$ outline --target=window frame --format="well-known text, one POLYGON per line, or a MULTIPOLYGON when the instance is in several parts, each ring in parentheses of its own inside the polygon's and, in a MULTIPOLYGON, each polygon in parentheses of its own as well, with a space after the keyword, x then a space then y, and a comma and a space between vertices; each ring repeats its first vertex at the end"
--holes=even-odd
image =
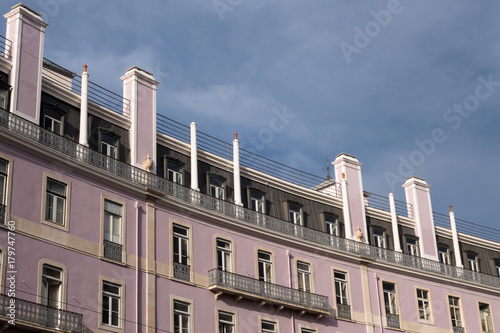
POLYGON ((465 258, 467 263, 468 269, 474 272, 481 272, 480 266, 480 262, 479 258, 477 254, 473 252, 465 252, 465 258), (471 257, 472 256, 475 258, 471 259, 471 257))
POLYGON ((11 86, 7 83, 2 80, 0 80, 0 96, 2 91, 3 93, 4 91, 3 99, 4 101, 2 106, 0 103, 0 108, 5 109, 3 110, 9 111, 10 107, 10 90, 11 86))
POLYGON ((115 263, 119 263, 118 261, 112 260, 104 256, 104 244, 105 236, 104 238, 105 222, 106 217, 105 214, 105 200, 121 206, 122 207, 121 212, 122 213, 121 220, 121 226, 120 230, 121 234, 121 240, 122 252, 121 263, 126 263, 127 261, 126 254, 127 232, 127 206, 126 202, 106 195, 101 195, 100 225, 100 255, 101 259, 108 260, 115 263))
POLYGON ((405 253, 412 256, 419 257, 420 255, 419 242, 418 238, 412 235, 404 235, 405 244, 405 253))
POLYGON ((259 318, 259 333, 279 333, 279 322, 276 320, 268 318, 259 318), (274 326, 274 328, 272 330, 266 329, 263 328, 263 324, 269 324, 274 326))
MULTIPOLYGON (((234 270, 234 264, 233 257, 234 259, 233 250, 234 252, 233 245, 233 241, 216 235, 215 240, 215 266, 217 269, 232 273, 234 270), (219 268, 219 252, 222 254, 220 258, 225 258, 224 254, 229 254, 229 261, 230 267, 229 269, 219 268), (229 249, 224 248, 219 246, 219 242, 224 242, 229 244, 229 249)), ((228 260, 226 259, 221 260, 227 265, 226 261, 228 260)), ((220 265, 223 266, 225 265, 220 265)))
MULTIPOLYGON (((335 300, 335 305, 336 307, 338 303, 337 300, 338 297, 337 292, 337 282, 341 283, 343 281, 346 285, 347 294, 346 296, 347 304, 341 303, 339 304, 347 305, 351 306, 351 301, 350 297, 351 293, 350 294, 349 272, 344 269, 339 269, 334 267, 332 271, 334 285, 333 283, 334 288, 333 288, 335 300), (345 275, 345 280, 341 280, 336 278, 335 274, 336 272, 345 275)), ((344 298, 342 296, 341 300, 344 298)))
POLYGON ((117 332, 124 332, 126 328, 125 313, 126 287, 126 282, 100 275, 99 278, 99 286, 98 305, 99 309, 98 314, 98 328, 109 330, 117 332), (103 323, 103 302, 104 290, 103 288, 105 282, 112 285, 118 286, 120 291, 119 306, 118 321, 119 325, 115 326, 103 323))
POLYGON ((386 230, 383 228, 375 226, 370 226, 371 232, 371 236, 372 244, 373 246, 378 248, 387 249, 387 239, 386 230), (383 242, 383 246, 379 246, 379 242, 381 238, 383 242))
POLYGON ((220 200, 225 201, 227 197, 227 187, 226 185, 227 179, 219 175, 210 173, 207 173, 207 194, 212 197, 220 200), (218 196, 214 195, 212 195, 212 188, 214 188, 217 195, 217 192, 222 191, 222 198, 218 196), (221 182, 222 186, 218 186, 218 184, 214 184, 213 185, 212 180, 216 180, 220 182, 221 182))
POLYGON ((461 327, 465 329, 464 322, 465 324, 464 317, 462 311, 461 297, 454 295, 447 294, 448 302, 447 301, 448 312, 450 323, 452 328, 455 327, 461 327), (455 312, 455 316, 457 312, 458 313, 461 326, 457 326, 453 325, 454 319, 453 321, 452 310, 452 305, 455 312), (458 304, 457 305, 453 304, 454 305, 450 304, 450 302, 452 298, 458 300, 458 304), (458 312, 456 311, 458 308, 458 312))
POLYGON ((43 117, 43 123, 42 128, 43 128, 48 131, 52 132, 59 135, 63 135, 64 131, 63 124, 64 126, 64 115, 63 117, 62 115, 60 119, 56 119, 53 115, 44 114, 43 117), (59 125, 59 132, 54 131, 54 123, 58 123, 59 125), (48 119, 51 123, 50 128, 47 128, 47 124, 46 123, 48 119))
POLYGON ((43 276, 44 266, 49 266, 60 271, 61 272, 60 299, 60 310, 66 310, 67 291, 67 287, 68 275, 66 266, 58 262, 44 258, 38 262, 38 267, 37 298, 36 302, 39 304, 44 304, 42 295, 43 285, 43 276))
MULTIPOLYGON (((256 264, 257 280, 262 281, 270 283, 274 283, 275 276, 274 253, 271 251, 267 249, 258 248, 256 251, 256 264), (271 273, 270 281, 266 280, 266 279, 261 280, 261 278, 260 263, 264 263, 262 265, 263 269, 265 264, 266 264, 270 266, 270 275, 271 273), (269 255, 270 259, 266 259, 259 257, 260 253, 269 255)), ((267 274, 263 274, 265 279, 267 277, 267 274)), ((263 273, 267 272, 264 268, 263 273)))
POLYGON ((169 256, 170 267, 170 276, 178 281, 191 282, 194 276, 193 271, 192 258, 193 260, 193 253, 194 235, 193 231, 192 226, 177 220, 171 219, 170 222, 169 239, 171 243, 169 246, 172 252, 169 256), (187 257, 189 260, 189 280, 180 279, 175 277, 174 267, 174 263, 177 263, 177 261, 174 261, 174 228, 175 226, 179 227, 183 229, 187 230, 188 239, 187 244, 187 257))
POLYGON ((224 333, 224 332, 220 330, 220 325, 223 324, 232 325, 233 331, 232 329, 232 333, 236 333, 237 331, 237 317, 235 312, 230 311, 222 309, 216 309, 217 318, 216 327, 216 332, 220 333, 224 333), (230 315, 232 318, 232 322, 229 322, 222 320, 223 321, 221 324, 221 320, 220 316, 222 312, 224 314, 226 315, 230 315))
MULTIPOLYGON (((195 315, 195 311, 194 304, 193 300, 171 294, 170 297, 170 330, 171 332, 175 332, 174 325, 175 307, 175 303, 177 302, 182 303, 189 305, 189 313, 188 322, 189 326, 188 333, 195 332, 195 326, 194 328, 195 320, 194 322, 195 315)), ((216 324, 218 323, 217 321, 216 324)))
POLYGON ((287 211, 288 221, 293 224, 296 225, 304 226, 303 211, 303 207, 301 204, 293 202, 287 202, 287 211), (298 218, 298 224, 297 221, 297 216, 298 218))
POLYGON ((312 264, 309 262, 300 259, 296 259, 295 262, 296 273, 297 281, 297 290, 309 293, 314 293, 313 273, 312 264), (308 270, 302 269, 299 268, 299 265, 307 266, 308 270), (302 290, 301 288, 301 284, 301 280, 304 285, 302 290), (306 286, 307 280, 308 278, 308 286, 306 286))
POLYGON ((119 152, 120 144, 120 137, 114 133, 110 131, 102 129, 99 129, 98 151, 102 154, 113 159, 119 160, 120 156, 119 152), (116 141, 116 146, 104 141, 104 137, 108 137, 116 141), (115 148, 115 156, 110 155, 108 154, 110 146, 115 148), (106 146, 106 152, 103 151, 103 144, 107 145, 106 146))
MULTIPOLYGON (((418 320, 419 322, 428 323, 434 323, 433 307, 432 304, 431 292, 429 289, 416 286, 415 289, 416 308, 418 312, 418 320), (420 307, 420 301, 424 305, 426 301, 428 306, 429 312, 429 317, 427 318, 421 318, 420 315, 421 308, 420 307), (427 294, 427 298, 419 296, 419 291, 425 292, 427 294)), ((425 305, 423 308, 424 314, 425 312, 425 305)))
POLYGON ((438 244, 438 258, 439 262, 444 264, 447 265, 452 265, 452 258, 450 249, 448 245, 440 244, 438 244), (446 263, 444 257, 443 259, 443 254, 445 257, 447 262, 446 263), (442 249, 446 249, 446 251, 442 251, 442 249))
POLYGON ((175 159, 165 157, 164 160, 164 178, 165 178, 176 184, 180 185, 184 185, 185 183, 185 164, 175 159), (180 175, 180 182, 177 181, 175 177, 171 180, 169 176, 171 170, 174 177, 176 174, 180 175), (169 168, 169 164, 174 164, 178 166, 179 167, 179 171, 169 168))
POLYGON ((67 180, 57 176, 53 174, 48 173, 44 171, 43 174, 42 194, 41 217, 41 223, 64 231, 69 232, 70 217, 71 197, 71 182, 67 180), (65 185, 64 209, 63 216, 63 224, 60 224, 54 221, 46 219, 47 209, 47 199, 48 191, 47 187, 49 179, 60 184, 65 185))
POLYGON ((342 237, 341 223, 340 222, 339 218, 340 217, 335 214, 332 213, 320 212, 325 229, 325 233, 329 234, 330 235, 338 237, 342 237), (331 230, 329 232, 329 226, 331 225, 335 225, 335 233, 332 233, 331 230), (334 221, 329 221, 330 217, 334 219, 334 221))
POLYGON ((248 186, 247 191, 248 201, 247 199, 248 209, 249 209, 258 213, 265 214, 266 214, 266 197, 265 192, 259 189, 249 187, 248 186), (261 202, 262 206, 262 211, 257 210, 257 204, 254 208, 253 205, 254 201, 257 202, 261 202), (254 198, 254 195, 259 195, 260 197, 260 201, 259 198, 254 198))
POLYGON ((480 332, 483 333, 490 333, 494 332, 493 316, 492 313, 491 308, 491 304, 484 302, 478 301, 478 310, 479 318, 480 332), (483 328, 483 318, 481 309, 481 305, 486 306, 488 310, 489 321, 487 323, 488 326, 486 331, 483 328))

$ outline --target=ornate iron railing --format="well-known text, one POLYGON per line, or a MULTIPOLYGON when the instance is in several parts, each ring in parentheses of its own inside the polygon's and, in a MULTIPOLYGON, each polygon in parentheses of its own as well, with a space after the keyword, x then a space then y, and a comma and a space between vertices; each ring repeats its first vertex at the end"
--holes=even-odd
POLYGON ((122 245, 110 241, 104 240, 104 251, 103 253, 104 257, 113 260, 121 262, 122 260, 122 245))
POLYGON ((453 329, 453 333, 465 333, 465 329, 462 327, 454 326, 453 329))
POLYGON ((388 327, 397 328, 399 329, 400 328, 400 324, 399 315, 393 314, 386 314, 387 325, 388 327))
POLYGON ((12 59, 11 58, 11 55, 12 43, 10 40, 3 36, 0 36, 0 57, 2 57, 8 60, 12 59))
POLYGON ((82 321, 84 315, 68 311, 54 308, 39 304, 16 298, 11 298, 4 295, 0 295, 0 316, 11 318, 7 315, 11 314, 15 315, 15 321, 22 321, 36 325, 52 328, 67 332, 82 332, 82 321), (12 299, 15 303, 11 303, 12 299))
POLYGON ((189 265, 185 265, 180 263, 174 262, 173 265, 173 274, 175 278, 181 279, 186 281, 190 281, 190 267, 189 265))
POLYGON ((4 224, 5 223, 6 207, 5 205, 0 204, 0 224, 4 224))
POLYGON ((252 294, 259 297, 271 299, 280 302, 290 303, 295 305, 327 312, 330 311, 329 301, 327 296, 318 295, 262 281, 253 278, 232 273, 216 269, 209 271, 209 286, 218 286, 252 294))
POLYGON ((116 160, 108 164, 110 158, 93 150, 39 127, 39 126, 4 110, 0 108, 0 126, 11 132, 48 147, 89 166, 99 168, 122 179, 137 185, 150 188, 195 206, 207 209, 271 231, 296 237, 311 242, 351 253, 385 261, 408 267, 416 268, 426 272, 429 272, 500 288, 500 278, 498 277, 443 264, 435 261, 375 247, 351 240, 330 235, 326 233, 295 224, 259 213, 187 188, 141 169, 116 160))
POLYGON ((350 305, 342 304, 337 304, 337 317, 340 318, 347 319, 351 319, 351 307, 350 305))

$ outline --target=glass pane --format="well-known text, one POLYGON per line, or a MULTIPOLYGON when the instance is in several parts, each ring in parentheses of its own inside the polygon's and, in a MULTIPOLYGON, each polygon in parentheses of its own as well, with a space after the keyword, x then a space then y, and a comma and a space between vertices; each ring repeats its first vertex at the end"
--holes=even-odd
POLYGON ((117 216, 121 216, 122 214, 122 206, 116 203, 106 200, 104 202, 104 211, 117 216))
POLYGON ((57 204, 56 219, 55 219, 57 223, 63 224, 64 222, 64 207, 65 203, 63 198, 57 198, 57 204))
POLYGON ((66 185, 62 183, 55 181, 51 179, 47 179, 47 191, 48 191, 64 196, 65 194, 66 185))
POLYGON ((53 124, 53 132, 59 134, 61 134, 61 123, 57 121, 54 121, 53 124))
POLYGON ((52 194, 47 193, 46 198, 46 210, 45 219, 52 221, 54 202, 54 198, 52 194))
POLYGON ((181 302, 174 302, 174 309, 180 311, 187 313, 189 312, 189 304, 188 304, 181 302))
POLYGON ((0 173, 2 173, 6 174, 7 172, 7 166, 8 162, 4 160, 0 159, 0 173))
POLYGON ((118 295, 119 295, 119 291, 120 287, 118 286, 107 283, 103 283, 103 291, 111 294, 118 295))

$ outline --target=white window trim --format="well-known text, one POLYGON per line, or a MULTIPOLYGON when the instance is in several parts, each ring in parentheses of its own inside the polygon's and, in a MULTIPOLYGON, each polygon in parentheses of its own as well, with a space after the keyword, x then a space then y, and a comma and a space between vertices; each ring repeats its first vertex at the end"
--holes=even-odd
POLYGON ((427 288, 417 286, 416 285, 414 289, 415 291, 415 297, 416 303, 415 303, 417 311, 417 318, 419 322, 430 324, 434 324, 435 323, 434 316, 431 290, 427 288), (420 310, 419 306, 418 301, 419 300, 417 292, 418 290, 422 290, 427 292, 428 298, 427 300, 429 304, 430 314, 430 318, 428 319, 421 319, 420 316, 419 312, 420 310))
POLYGON ((477 303, 478 307, 479 325, 479 332, 484 333, 491 333, 495 332, 494 317, 493 319, 492 307, 490 303, 481 301, 478 301, 477 303), (489 309, 489 313, 491 328, 491 330, 487 331, 483 331, 482 328, 482 319, 481 315, 480 306, 482 304, 487 305, 489 309))
POLYGON ((106 200, 113 202, 122 206, 121 231, 122 258, 121 263, 127 263, 126 250, 126 243, 127 218, 126 214, 127 210, 126 202, 103 194, 101 195, 100 216, 100 258, 111 262, 116 263, 116 261, 104 257, 104 227, 105 213, 104 209, 106 200))
POLYGON ((52 266, 56 268, 61 270, 62 274, 61 293, 61 305, 60 309, 65 311, 67 300, 67 291, 68 275, 66 266, 58 262, 43 258, 38 263, 38 272, 37 301, 38 304, 42 304, 42 286, 43 266, 46 265, 52 266))
POLYGON ((190 326, 189 333, 194 333, 195 331, 194 322, 195 324, 195 314, 194 301, 191 299, 173 295, 171 293, 170 298, 170 331, 174 333, 174 301, 177 301, 190 304, 189 305, 189 324, 190 326))
POLYGON ((259 251, 266 252, 270 254, 271 254, 271 263, 272 267, 271 268, 272 274, 272 278, 270 282, 271 283, 275 283, 276 271, 275 259, 275 255, 273 251, 269 249, 260 247, 259 247, 255 249, 255 254, 254 252, 255 258, 255 265, 256 279, 259 280, 259 262, 258 253, 259 251))
POLYGON ((230 253, 230 265, 231 265, 230 269, 226 269, 225 271, 230 273, 234 272, 234 242, 226 237, 222 236, 218 236, 214 238, 215 256, 215 260, 214 267, 218 269, 218 262, 217 264, 218 258, 218 250, 219 248, 217 244, 217 240, 220 240, 226 242, 230 244, 230 250, 228 251, 225 248, 220 250, 223 252, 228 252, 230 253))
POLYGON ((115 279, 99 275, 99 282, 98 305, 98 328, 105 330, 117 332, 125 332, 126 328, 125 323, 126 325, 125 319, 126 315, 125 314, 126 286, 125 282, 115 279), (103 303, 102 305, 103 287, 103 282, 109 282, 120 286, 120 312, 119 317, 120 327, 115 327, 110 325, 102 324, 102 311, 103 303))
POLYGON ((194 276, 194 272, 193 268, 194 264, 193 252, 193 245, 195 240, 195 236, 191 225, 185 223, 170 217, 169 226, 169 250, 169 254, 170 277, 177 281, 181 281, 185 283, 189 281, 181 280, 176 279, 178 278, 174 278, 174 270, 173 263, 174 265, 173 254, 173 228, 174 224, 182 227, 188 229, 189 240, 188 243, 188 254, 190 261, 190 281, 193 281, 194 276))
POLYGON ((309 260, 301 258, 294 258, 295 276, 296 280, 297 278, 296 285, 298 290, 299 288, 299 280, 298 282, 299 274, 298 264, 299 262, 305 264, 309 265, 310 286, 310 293, 315 293, 315 282, 314 284, 315 278, 314 271, 312 263, 309 260))
POLYGON ((216 307, 216 327, 214 332, 219 332, 219 313, 222 312, 223 312, 234 315, 233 316, 234 326, 234 332, 239 332, 238 327, 238 312, 233 309, 227 309, 216 307))
POLYGON ((460 316, 461 324, 463 324, 459 327, 463 327, 465 331, 465 323, 463 310, 462 299, 460 296, 452 294, 447 294, 446 300, 447 312, 448 318, 450 325, 450 327, 453 327, 451 315, 450 310, 449 298, 452 297, 457 298, 458 300, 458 304, 460 316))
POLYGON ((397 313, 396 313, 399 317, 399 319, 400 325, 402 320, 401 315, 401 305, 399 297, 398 286, 397 282, 395 281, 384 279, 385 280, 380 279, 380 290, 382 294, 382 299, 381 299, 383 307, 384 315, 384 319, 383 321, 385 325, 385 327, 389 327, 387 325, 387 314, 385 304, 385 298, 383 284, 384 282, 393 284, 394 286, 395 297, 396 303, 396 307, 397 313))
POLYGON ((351 306, 351 302, 350 281, 350 276, 348 271, 344 269, 341 269, 333 268, 332 273, 333 280, 333 284, 334 288, 333 289, 334 295, 334 299, 335 309, 337 306, 337 302, 336 283, 337 279, 335 277, 335 271, 342 273, 346 275, 347 291, 347 300, 348 304, 345 304, 351 306))
POLYGON ((59 135, 63 135, 64 131, 63 127, 64 121, 64 116, 61 116, 61 119, 59 120, 53 117, 46 114, 44 114, 42 129, 43 128, 45 129, 45 124, 46 118, 50 119, 51 121, 51 129, 46 129, 47 130, 59 135), (55 132, 53 128, 54 122, 58 122, 60 126, 60 131, 59 133, 55 132))
POLYGON ((263 333, 262 330, 262 321, 275 323, 276 331, 274 332, 278 333, 280 332, 280 328, 279 321, 280 320, 268 317, 264 317, 259 315, 258 317, 258 321, 259 333, 263 333))
POLYGON ((42 195, 41 214, 41 223, 64 231, 69 232, 70 217, 71 195, 71 182, 67 180, 50 173, 44 171, 43 174, 42 195), (48 179, 49 178, 66 185, 66 189, 64 219, 64 224, 62 225, 55 222, 51 221, 45 219, 46 209, 47 183, 48 179))

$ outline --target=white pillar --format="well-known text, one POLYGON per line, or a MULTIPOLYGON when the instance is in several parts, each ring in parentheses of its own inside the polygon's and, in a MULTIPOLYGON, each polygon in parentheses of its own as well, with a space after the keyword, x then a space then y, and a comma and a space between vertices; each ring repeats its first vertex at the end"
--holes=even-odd
POLYGON ((450 206, 450 214, 449 212, 453 243, 454 249, 454 253, 456 266, 462 268, 464 267, 462 262, 460 250, 459 245, 458 236, 454 212, 452 210, 452 206, 450 206))
POLYGON ((234 196, 235 204, 242 207, 241 188, 240 168, 239 147, 239 142, 237 138, 237 133, 234 133, 233 148, 233 163, 234 185, 234 196))
POLYGON ((350 213, 349 204, 349 199, 347 191, 347 182, 345 178, 345 174, 343 172, 342 175, 342 182, 341 180, 342 187, 343 209, 344 218, 345 234, 345 238, 348 239, 353 239, 352 228, 350 213))
POLYGON ((87 65, 84 65, 84 70, 81 76, 82 77, 81 88, 81 95, 80 118, 79 142, 82 145, 88 146, 88 79, 89 75, 87 72, 87 65))
POLYGON ((400 243, 398 226, 397 215, 395 205, 394 197, 393 193, 389 193, 389 199, 391 215, 392 228, 394 241, 394 250, 398 252, 402 252, 401 246, 400 243))
POLYGON ((191 141, 190 139, 191 145, 191 189, 198 191, 201 189, 199 189, 198 180, 198 172, 197 149, 197 141, 196 128, 197 126, 195 122, 190 123, 191 134, 191 141))

